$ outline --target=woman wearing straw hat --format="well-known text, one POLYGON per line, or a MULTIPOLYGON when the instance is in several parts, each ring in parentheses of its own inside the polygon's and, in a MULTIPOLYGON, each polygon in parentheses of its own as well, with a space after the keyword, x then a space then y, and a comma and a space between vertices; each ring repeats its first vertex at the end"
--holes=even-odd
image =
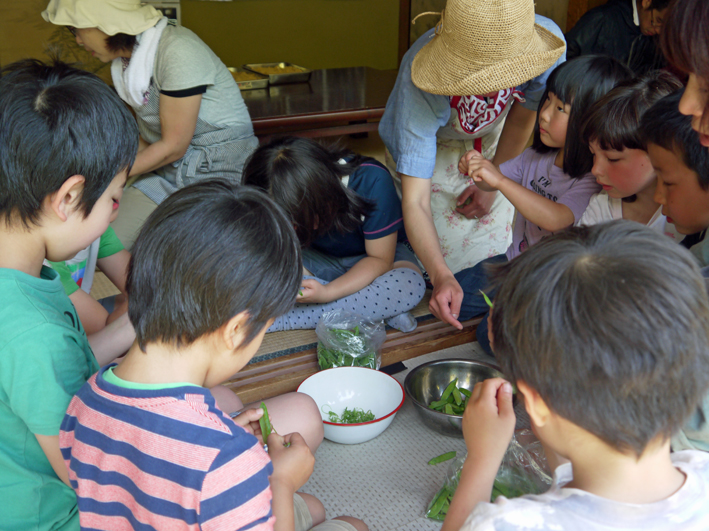
POLYGON ((549 73, 565 59, 563 33, 551 20, 535 14, 533 0, 448 0, 439 24, 416 41, 403 59, 395 86, 378 130, 387 148, 387 163, 400 182, 405 225, 409 240, 428 273, 434 288, 429 307, 435 316, 461 329, 457 318, 463 294, 453 274, 507 248, 514 209, 501 194, 482 192, 457 171, 458 161, 467 150, 475 148, 497 165, 520 154, 529 140, 549 73))
POLYGON ((245 160, 258 145, 247 109, 234 79, 223 63, 201 39, 188 29, 171 25, 153 6, 142 6, 140 0, 51 0, 41 16, 53 24, 66 26, 75 36, 77 43, 103 62, 111 62, 112 79, 119 96, 134 109, 140 132, 140 149, 130 175, 137 180, 124 193, 120 216, 113 226, 126 247, 130 247, 138 230, 152 210, 172 192, 196 180, 207 177, 223 177, 239 182, 245 160))

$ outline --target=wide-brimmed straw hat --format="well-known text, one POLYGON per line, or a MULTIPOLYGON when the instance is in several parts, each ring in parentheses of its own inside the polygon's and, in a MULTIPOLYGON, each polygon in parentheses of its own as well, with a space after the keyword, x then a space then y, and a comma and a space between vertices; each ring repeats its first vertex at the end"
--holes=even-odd
POLYGON ((57 25, 72 26, 76 28, 97 28, 110 36, 119 33, 130 35, 137 35, 156 25, 163 15, 153 7, 148 5, 142 6, 140 0, 51 0, 46 8, 42 13, 42 17, 47 21, 57 25))
POLYGON ((430 42, 417 53, 413 62, 411 71, 413 83, 424 92, 452 96, 479 95, 517 86, 539 75, 551 67, 565 51, 564 41, 546 29, 536 24, 533 0, 448 0, 440 21, 430 42))

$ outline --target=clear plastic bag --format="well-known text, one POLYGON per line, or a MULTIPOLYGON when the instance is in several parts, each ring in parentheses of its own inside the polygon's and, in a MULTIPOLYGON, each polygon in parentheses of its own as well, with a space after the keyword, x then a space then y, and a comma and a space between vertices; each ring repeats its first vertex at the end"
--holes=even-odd
POLYGON ((427 508, 425 516, 434 520, 443 521, 448 510, 449 506, 459 482, 462 468, 465 461, 465 456, 455 458, 449 465, 444 482, 442 487, 434 496, 427 508))
POLYGON ((495 500, 497 496, 502 495, 509 499, 521 496, 525 494, 539 494, 547 491, 551 484, 552 478, 548 471, 545 454, 539 440, 534 437, 530 430, 522 430, 514 435, 512 439, 496 476, 492 491, 491 502, 495 500))
POLYGON ((321 369, 345 366, 365 367, 379 370, 381 363, 381 346, 386 338, 386 334, 383 322, 371 322, 360 316, 342 309, 336 309, 322 315, 316 327, 316 333, 319 341, 317 346, 318 362, 321 369))
MULTIPOLYGON (((552 479, 547 467, 546 460, 541 444, 529 430, 520 430, 515 433, 504 456, 494 482, 491 499, 492 502, 500 495, 510 498, 521 496, 525 494, 537 494, 545 492, 550 487, 552 479)), ((455 459, 449 466, 443 486, 436 494, 428 505, 425 516, 443 522, 449 506, 459 482, 461 472, 466 456, 455 459)))

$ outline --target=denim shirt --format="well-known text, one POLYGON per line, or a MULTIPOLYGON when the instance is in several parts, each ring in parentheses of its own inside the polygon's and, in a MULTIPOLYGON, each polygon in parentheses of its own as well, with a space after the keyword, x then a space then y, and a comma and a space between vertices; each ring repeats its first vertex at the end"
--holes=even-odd
MULTIPOLYGON (((395 86, 388 100, 385 111, 379 126, 379 134, 396 163, 398 173, 421 178, 432 178, 436 157, 436 135, 439 129, 447 125, 451 115, 451 109, 448 96, 435 95, 423 91, 414 85, 411 78, 411 65, 417 52, 429 42, 436 29, 431 29, 419 38, 406 53, 402 61, 395 86)), ((520 85, 516 88, 524 93, 525 102, 519 102, 522 106, 536 112, 546 87, 546 80, 553 69, 565 60, 565 51, 556 63, 540 75, 520 85)), ((563 40, 564 35, 557 25, 549 19, 536 14, 535 23, 548 30, 563 40)))

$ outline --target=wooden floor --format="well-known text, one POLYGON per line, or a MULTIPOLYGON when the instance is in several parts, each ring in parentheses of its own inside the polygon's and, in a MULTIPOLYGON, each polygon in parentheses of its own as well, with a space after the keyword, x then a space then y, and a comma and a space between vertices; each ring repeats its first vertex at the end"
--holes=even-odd
MULTIPOLYGON (((301 382, 318 371, 316 350, 315 348, 248 365, 239 372, 237 376, 223 384, 234 391, 245 404, 296 390, 301 382)), ((382 351, 382 367, 447 348, 475 341, 475 331, 481 319, 476 318, 462 323, 463 329, 459 330, 434 318, 420 323, 416 330, 410 333, 403 333, 393 329, 389 330, 382 351)))

